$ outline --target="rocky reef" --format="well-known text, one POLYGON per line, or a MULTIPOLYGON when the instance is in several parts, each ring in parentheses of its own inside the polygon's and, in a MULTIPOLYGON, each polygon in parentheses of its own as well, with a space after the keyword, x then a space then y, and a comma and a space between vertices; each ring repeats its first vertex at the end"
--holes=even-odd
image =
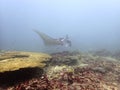
MULTIPOLYGON (((14 80, 18 81, 19 79, 19 82, 15 82, 14 84, 10 84, 6 86, 2 85, 0 87, 1 90, 119 90, 120 86, 119 84, 120 82, 120 61, 114 57, 110 56, 111 57, 107 56, 95 55, 89 53, 85 53, 77 52, 76 51, 72 52, 64 51, 65 52, 52 53, 51 56, 52 56, 49 60, 46 67, 36 68, 23 69, 15 70, 14 74, 15 76, 19 74, 21 74, 20 78, 19 76, 20 79, 16 78, 12 78, 11 81, 10 81, 9 77, 7 80, 9 81, 5 82, 4 83, 4 84, 10 82, 14 79, 14 80), (21 77, 24 77, 24 79, 22 78, 21 77), (27 77, 30 76, 29 78, 27 77)), ((4 79, 4 81, 6 80, 5 76, 7 76, 4 74, 0 74, 1 75, 0 77, 4 77, 0 81, 4 79)), ((24 56, 22 53, 22 55, 17 58, 26 58, 29 56, 24 56)), ((12 75, 10 73, 6 75, 8 75, 13 76, 13 72, 12 75)), ((14 55, 11 57, 14 58, 14 55)))

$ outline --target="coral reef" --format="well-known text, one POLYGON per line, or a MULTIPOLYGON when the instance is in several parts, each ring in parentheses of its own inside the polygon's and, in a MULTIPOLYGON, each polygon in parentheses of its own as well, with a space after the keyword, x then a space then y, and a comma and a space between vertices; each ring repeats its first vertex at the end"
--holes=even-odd
MULTIPOLYGON (((25 78, 25 79, 13 85, 4 87, 0 86, 1 89, 6 90, 119 90, 120 86, 120 61, 117 59, 113 57, 104 56, 94 55, 87 53, 87 54, 76 52, 70 52, 64 51, 66 52, 62 52, 51 54, 52 57, 47 66, 47 67, 44 68, 43 71, 37 70, 35 69, 35 72, 33 72, 34 70, 30 71, 22 70, 24 74, 24 72, 28 72, 29 73, 24 75, 26 75, 30 74, 30 75, 31 77, 29 79, 25 78), (36 72, 36 75, 32 76, 31 72, 35 74, 35 73, 36 72), (38 75, 38 72, 39 73, 41 74, 38 75), (74 60, 74 64, 73 62, 74 60)), ((17 58, 25 58, 28 56, 21 55, 21 56, 17 58)), ((21 70, 20 68, 19 71, 21 70)), ((13 58, 14 60, 14 57, 13 58)), ((3 76, 4 78, 4 75, 3 76)))
POLYGON ((43 75, 39 78, 35 78, 20 84, 14 87, 11 87, 12 90, 117 90, 116 88, 116 84, 111 84, 111 86, 108 86, 106 82, 105 83, 104 78, 102 74, 101 73, 97 73, 92 70, 93 69, 87 68, 82 68, 76 67, 75 69, 74 67, 74 72, 70 72, 64 71, 59 72, 59 77, 57 78, 53 77, 55 78, 50 79, 46 76, 48 75, 43 75))
POLYGON ((114 52, 112 56, 117 59, 120 60, 120 50, 116 50, 118 51, 114 52))
POLYGON ((61 66, 55 65, 57 66, 50 66, 49 69, 48 67, 46 71, 45 69, 45 71, 49 79, 56 78, 58 78, 60 74, 60 72, 64 72, 62 71, 67 72, 74 72, 74 70, 73 66, 71 67, 72 66, 67 66, 65 65, 61 66))
POLYGON ((76 55, 80 55, 80 53, 78 52, 73 52, 63 51, 65 52, 54 53, 53 52, 52 57, 50 61, 50 65, 64 65, 62 64, 67 65, 76 65, 77 64, 80 57, 76 55))
POLYGON ((17 70, 21 68, 37 67, 40 67, 41 68, 45 66, 47 64, 43 63, 46 62, 50 60, 51 56, 47 54, 41 53, 26 52, 7 52, 0 54, 0 72, 11 71, 17 70))
POLYGON ((89 52, 91 53, 95 56, 111 56, 112 54, 112 52, 108 50, 104 49, 102 49, 98 50, 89 52))

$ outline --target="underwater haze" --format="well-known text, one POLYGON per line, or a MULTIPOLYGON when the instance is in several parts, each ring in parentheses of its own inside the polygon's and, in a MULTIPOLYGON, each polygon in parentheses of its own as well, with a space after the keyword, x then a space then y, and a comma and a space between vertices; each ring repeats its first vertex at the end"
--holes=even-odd
POLYGON ((93 50, 102 49, 115 50, 119 50, 120 48, 120 0, 0 0, 0 50, 11 50, 32 51, 36 51, 45 52, 49 49, 51 52, 55 50, 58 51, 62 49, 63 50, 93 50), (45 46, 42 40, 33 30, 34 29, 35 29, 48 35, 51 37, 56 38, 64 37, 68 35, 72 43, 72 47, 65 47, 61 46, 56 48, 56 46, 51 47, 47 46, 45 46))

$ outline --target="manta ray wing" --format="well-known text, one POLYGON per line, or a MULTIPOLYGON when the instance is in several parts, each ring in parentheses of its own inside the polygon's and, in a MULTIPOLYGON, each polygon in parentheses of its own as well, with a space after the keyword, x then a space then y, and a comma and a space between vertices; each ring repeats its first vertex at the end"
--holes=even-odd
POLYGON ((33 31, 36 32, 42 39, 45 45, 49 46, 54 45, 61 45, 60 41, 58 41, 58 40, 51 37, 42 32, 35 30, 33 31))

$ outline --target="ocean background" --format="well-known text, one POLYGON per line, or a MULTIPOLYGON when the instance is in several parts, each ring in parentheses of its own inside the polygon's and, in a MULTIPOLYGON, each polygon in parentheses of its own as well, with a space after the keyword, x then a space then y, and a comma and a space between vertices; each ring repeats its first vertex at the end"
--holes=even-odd
POLYGON ((120 0, 0 0, 0 50, 27 51, 44 52, 51 52, 65 50, 74 50, 87 51, 92 50, 105 49, 113 51, 116 50, 120 50, 120 0), (32 30, 35 29, 42 32, 54 38, 66 37, 66 33, 68 35, 72 43, 72 47, 54 47, 56 46, 50 47, 46 47, 43 42, 41 38, 32 30))

